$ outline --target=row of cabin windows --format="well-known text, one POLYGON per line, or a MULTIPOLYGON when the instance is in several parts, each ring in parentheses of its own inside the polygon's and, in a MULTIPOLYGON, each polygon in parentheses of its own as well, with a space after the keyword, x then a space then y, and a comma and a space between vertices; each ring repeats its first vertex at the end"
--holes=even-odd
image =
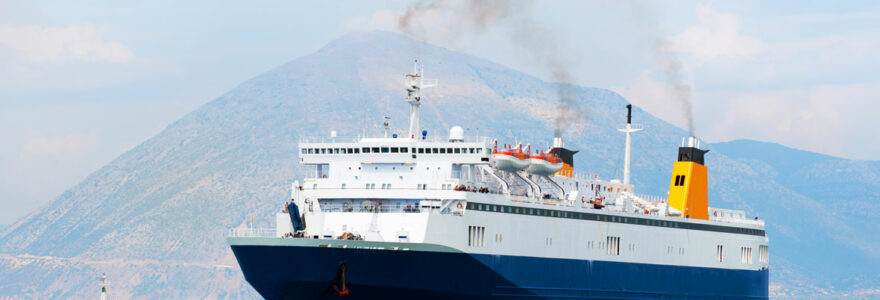
MULTIPOLYGON (((365 185, 365 189, 374 189, 376 188, 376 184, 374 183, 368 183, 366 184, 365 185)), ((389 183, 387 184, 383 184, 381 185, 381 189, 391 189, 391 184, 389 183)), ((345 189, 346 185, 344 184, 342 184, 342 189, 345 189)))
POLYGON ((441 154, 478 154, 482 153, 482 148, 419 148, 397 147, 364 147, 360 148, 301 148, 301 154, 348 154, 371 153, 396 153, 441 154))
POLYGON ((600 221, 607 222, 643 225, 661 227, 678 228, 722 232, 764 236, 764 231, 756 229, 725 226, 721 225, 697 224, 683 222, 667 221, 642 218, 615 216, 578 212, 563 211, 548 209, 532 208, 502 205, 486 204, 471 202, 467 202, 467 209, 470 210, 505 213, 551 217, 600 221))

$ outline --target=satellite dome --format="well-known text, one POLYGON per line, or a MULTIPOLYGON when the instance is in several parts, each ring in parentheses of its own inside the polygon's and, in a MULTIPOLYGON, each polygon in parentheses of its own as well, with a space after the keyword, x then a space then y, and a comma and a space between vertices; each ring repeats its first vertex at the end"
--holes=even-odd
POLYGON ((449 140, 453 142, 456 141, 463 141, 464 139, 464 131, 462 127, 458 126, 453 126, 450 130, 449 136, 449 140))

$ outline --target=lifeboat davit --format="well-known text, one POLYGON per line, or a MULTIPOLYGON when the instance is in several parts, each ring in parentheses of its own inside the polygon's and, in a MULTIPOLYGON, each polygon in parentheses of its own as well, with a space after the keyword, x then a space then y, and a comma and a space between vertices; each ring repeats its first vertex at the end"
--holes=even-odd
POLYGON ((496 168, 500 170, 512 172, 520 171, 529 167, 530 162, 528 154, 524 152, 519 148, 511 148, 500 151, 498 151, 496 141, 495 150, 492 154, 496 164, 496 168))
POLYGON ((550 153, 540 153, 529 157, 530 163, 528 167, 528 171, 533 174, 547 176, 554 174, 563 168, 563 163, 561 159, 550 153))

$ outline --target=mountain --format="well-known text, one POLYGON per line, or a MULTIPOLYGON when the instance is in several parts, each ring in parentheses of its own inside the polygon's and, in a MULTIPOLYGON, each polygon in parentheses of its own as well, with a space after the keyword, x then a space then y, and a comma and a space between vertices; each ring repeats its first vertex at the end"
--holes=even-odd
MULTIPOLYGON (((274 227, 273 214, 288 197, 290 183, 310 173, 297 164, 297 141, 302 137, 327 136, 334 129, 341 136, 354 136, 367 132, 379 135, 382 116, 390 116, 396 132, 404 132, 409 108, 403 99, 403 74, 411 69, 412 58, 422 58, 428 77, 439 79, 440 86, 426 91, 421 124, 433 135, 444 135, 453 124, 468 128, 467 134, 491 135, 503 141, 526 141, 543 148, 551 142, 557 101, 557 86, 498 64, 385 32, 347 34, 314 53, 289 62, 247 81, 168 126, 165 130, 112 161, 40 209, 0 231, 0 297, 43 298, 88 298, 98 294, 97 276, 105 271, 112 282, 110 290, 117 298, 254 298, 258 295, 245 283, 224 238, 230 227, 274 227)), ((880 265, 878 234, 876 204, 878 164, 803 154, 780 146, 737 142, 713 144, 706 163, 710 171, 710 206, 742 209, 767 221, 770 240, 773 292, 781 296, 835 295, 878 288, 875 271, 880 265)), ((624 136, 614 128, 624 122, 626 99, 607 89, 574 86, 572 93, 583 118, 570 124, 564 134, 567 146, 582 151, 575 156, 576 171, 614 179, 622 167, 624 136)), ((648 129, 634 135, 632 179, 640 193, 665 195, 679 142, 686 132, 635 108, 632 117, 648 129)))

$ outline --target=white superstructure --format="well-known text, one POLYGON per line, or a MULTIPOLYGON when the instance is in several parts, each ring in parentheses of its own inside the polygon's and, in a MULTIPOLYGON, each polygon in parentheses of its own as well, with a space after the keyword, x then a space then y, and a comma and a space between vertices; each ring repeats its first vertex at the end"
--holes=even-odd
MULTIPOLYGON (((688 219, 667 203, 666 197, 638 196, 629 181, 630 134, 642 128, 628 123, 622 130, 627 135, 624 180, 603 180, 593 176, 587 178, 557 175, 546 176, 529 173, 528 168, 518 171, 501 171, 495 164, 511 165, 509 161, 499 162, 492 156, 498 142, 486 137, 466 136, 460 127, 451 128, 449 138, 429 136, 420 131, 418 110, 422 100, 420 90, 427 86, 417 64, 414 74, 407 75, 407 100, 411 107, 409 134, 398 138, 340 137, 303 139, 299 145, 299 163, 314 168, 314 176, 293 184, 291 197, 301 213, 305 226, 304 230, 295 231, 288 211, 278 213, 276 236, 293 236, 326 240, 326 247, 334 247, 334 241, 355 239, 381 242, 424 243, 448 246, 468 253, 607 261, 749 270, 764 270, 770 264, 763 221, 747 219, 743 211, 709 208, 708 220, 688 219)), ((554 148, 564 149, 562 138, 553 138, 554 148)))

